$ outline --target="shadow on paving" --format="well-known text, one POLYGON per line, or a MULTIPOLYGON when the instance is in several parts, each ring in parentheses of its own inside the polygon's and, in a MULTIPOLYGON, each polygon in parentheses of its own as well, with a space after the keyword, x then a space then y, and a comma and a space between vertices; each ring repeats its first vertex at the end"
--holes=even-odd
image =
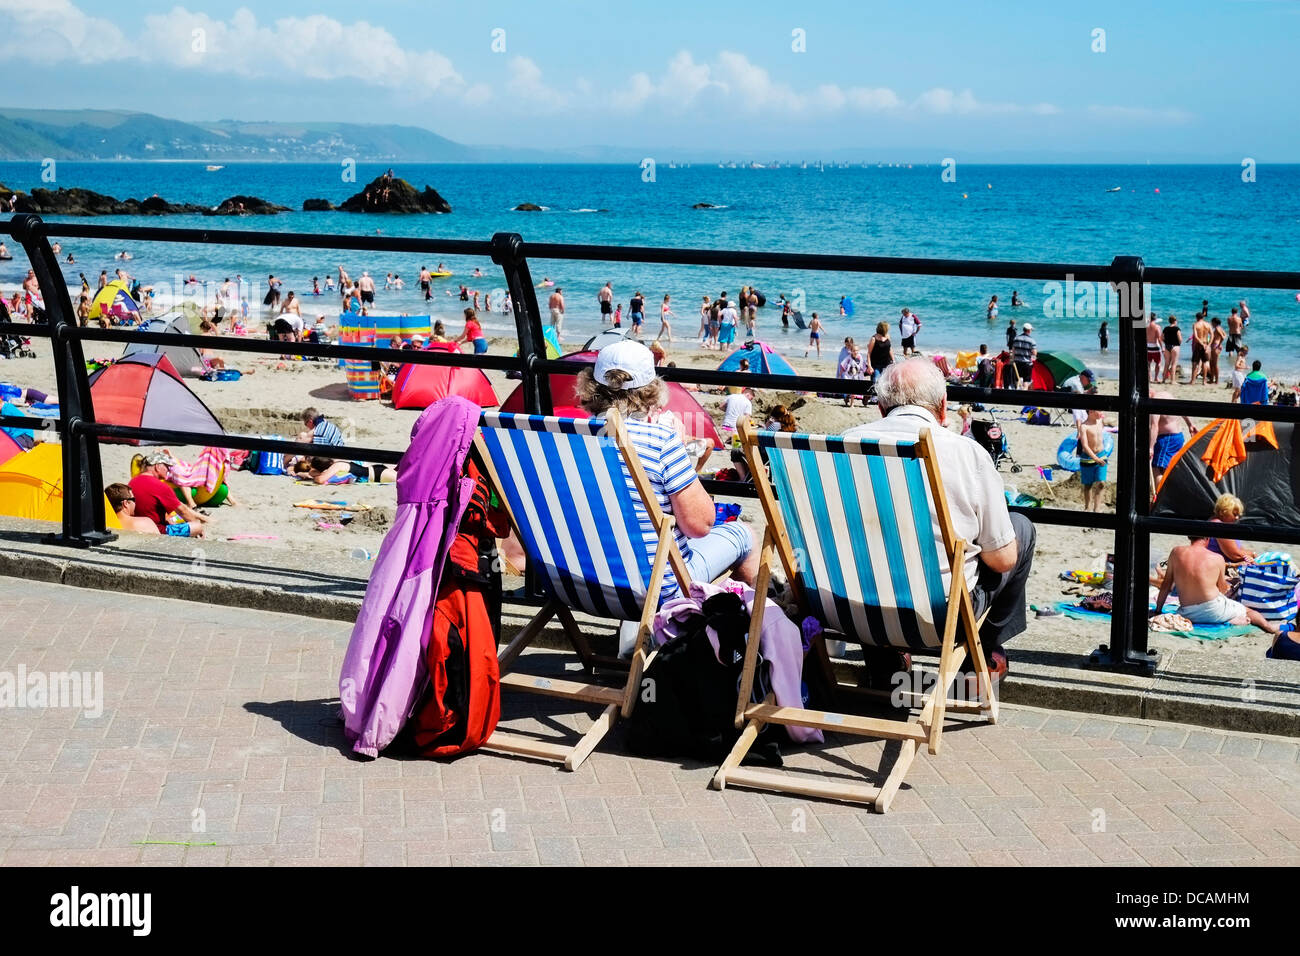
POLYGON ((198 539, 175 539, 184 550, 176 551, 152 543, 147 547, 136 546, 121 538, 109 545, 75 550, 65 549, 51 541, 49 534, 6 529, 0 535, 7 558, 62 562, 114 573, 154 574, 212 581, 216 583, 272 585, 282 590, 308 595, 359 600, 364 596, 367 582, 364 578, 344 576, 319 569, 296 568, 282 561, 270 568, 266 564, 220 557, 221 544, 198 539), (197 560, 193 551, 203 550, 202 561, 197 560))
POLYGON ((276 721, 288 733, 316 746, 336 750, 342 755, 353 756, 351 745, 346 739, 343 730, 343 724, 339 716, 340 701, 336 698, 299 701, 285 700, 270 702, 252 701, 244 703, 244 709, 250 713, 276 721))

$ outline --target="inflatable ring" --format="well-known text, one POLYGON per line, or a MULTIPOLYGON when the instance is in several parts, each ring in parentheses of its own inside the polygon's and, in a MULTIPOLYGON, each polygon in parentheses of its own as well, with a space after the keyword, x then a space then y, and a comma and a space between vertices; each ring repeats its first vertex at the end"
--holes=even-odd
POLYGON ((212 492, 203 487, 192 489, 195 503, 199 506, 217 507, 224 503, 229 493, 228 485, 224 482, 224 468, 219 478, 219 483, 212 492))
MULTIPOLYGON (((1077 446, 1077 435, 1068 435, 1061 442, 1057 452, 1057 463, 1062 469, 1077 473, 1080 469, 1080 461, 1077 446)), ((1103 454, 1108 456, 1114 452, 1114 436, 1106 431, 1103 438, 1103 454)))

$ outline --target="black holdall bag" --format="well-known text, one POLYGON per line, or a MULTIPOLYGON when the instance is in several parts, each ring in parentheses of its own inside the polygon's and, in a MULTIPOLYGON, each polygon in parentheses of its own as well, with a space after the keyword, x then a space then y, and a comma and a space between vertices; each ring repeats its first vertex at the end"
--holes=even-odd
MULTIPOLYGON (((726 593, 710 597, 687 623, 682 634, 661 646, 636 691, 638 697, 628 722, 627 745, 630 751, 641 756, 693 758, 712 763, 724 760, 741 733, 734 725, 736 702, 750 620, 748 609, 738 595, 726 593), (719 638, 719 653, 716 657, 706 630, 712 628, 719 638)), ((779 768, 782 764, 778 741, 785 735, 777 725, 766 725, 745 761, 779 768)), ((759 702, 769 693, 766 662, 758 658, 753 698, 759 702)))

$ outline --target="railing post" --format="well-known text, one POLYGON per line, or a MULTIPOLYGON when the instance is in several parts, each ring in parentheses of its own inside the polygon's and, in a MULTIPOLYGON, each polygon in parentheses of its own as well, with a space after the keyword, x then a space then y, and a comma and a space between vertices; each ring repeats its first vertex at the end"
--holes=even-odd
POLYGON ((525 253, 522 236, 516 233, 495 233, 491 241, 493 262, 502 267, 511 299, 517 329, 525 411, 530 414, 551 414, 553 407, 548 378, 536 364, 546 359, 546 344, 540 312, 525 253))
POLYGON ((1093 664, 1133 667, 1152 671, 1159 656, 1147 651, 1149 537, 1145 529, 1135 529, 1136 518, 1149 512, 1149 420, 1141 404, 1149 395, 1146 356, 1146 310, 1143 261, 1140 257, 1122 256, 1113 258, 1111 283, 1119 301, 1119 439, 1117 451, 1117 487, 1112 616, 1110 643, 1101 645, 1089 658, 1093 664))
MULTIPOLYGON (((503 269, 512 304, 518 335, 524 409, 526 413, 549 415, 554 409, 548 377, 537 364, 546 360, 546 344, 540 312, 525 253, 522 235, 515 233, 495 233, 491 240, 492 260, 503 269)), ((537 569, 529 564, 524 575, 523 596, 540 598, 545 592, 537 569)))
POLYGON ((65 545, 85 547, 114 540, 117 536, 106 531, 101 460, 97 440, 83 431, 82 424, 95 421, 81 342, 72 332, 77 325, 71 298, 56 257, 47 239, 42 220, 34 214, 18 214, 11 222, 13 236, 22 244, 35 274, 44 302, 44 309, 51 332, 50 342, 54 360, 62 429, 63 531, 53 539, 65 545))

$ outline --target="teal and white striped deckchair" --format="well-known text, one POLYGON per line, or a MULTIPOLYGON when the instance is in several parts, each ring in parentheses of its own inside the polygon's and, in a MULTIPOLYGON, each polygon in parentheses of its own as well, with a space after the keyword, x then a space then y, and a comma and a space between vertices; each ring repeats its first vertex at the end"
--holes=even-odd
POLYGON ((564 762, 568 770, 576 769, 613 724, 619 713, 630 715, 643 670, 653 655, 646 655, 651 622, 657 610, 669 566, 683 594, 691 581, 674 536, 674 518, 662 511, 616 409, 602 421, 484 412, 476 447, 487 474, 500 497, 527 556, 550 600, 499 654, 502 687, 603 705, 605 710, 575 748, 495 732, 485 748, 564 762), (585 667, 615 661, 595 656, 572 615, 572 609, 615 621, 638 621, 639 628, 626 683, 622 687, 505 673, 551 618, 557 615, 585 667), (653 561, 648 554, 641 524, 624 472, 625 463, 659 539, 653 561))
MULTIPOLYGON (((859 644, 939 653, 938 678, 928 693, 904 693, 901 698, 921 705, 917 720, 892 720, 750 703, 757 641, 750 640, 737 703, 737 727, 745 726, 742 736, 712 782, 719 790, 729 783, 870 803, 877 812, 886 811, 921 743, 927 743, 931 755, 939 752, 945 712, 980 713, 995 721, 996 702, 978 636, 978 624, 963 571, 965 542, 956 537, 936 460, 934 440, 926 429, 914 440, 892 438, 862 439, 757 431, 745 420, 739 432, 767 523, 756 590, 765 592, 775 551, 803 608, 831 631, 859 644), (764 723, 790 724, 903 741, 901 752, 879 787, 801 779, 795 775, 738 766, 764 723), (948 702, 948 689, 969 653, 982 690, 979 704, 948 702), (945 588, 942 574, 956 568, 945 588)), ((814 648, 833 691, 838 691, 822 638, 814 648)), ((751 636, 761 631, 762 606, 753 616, 751 636)))

